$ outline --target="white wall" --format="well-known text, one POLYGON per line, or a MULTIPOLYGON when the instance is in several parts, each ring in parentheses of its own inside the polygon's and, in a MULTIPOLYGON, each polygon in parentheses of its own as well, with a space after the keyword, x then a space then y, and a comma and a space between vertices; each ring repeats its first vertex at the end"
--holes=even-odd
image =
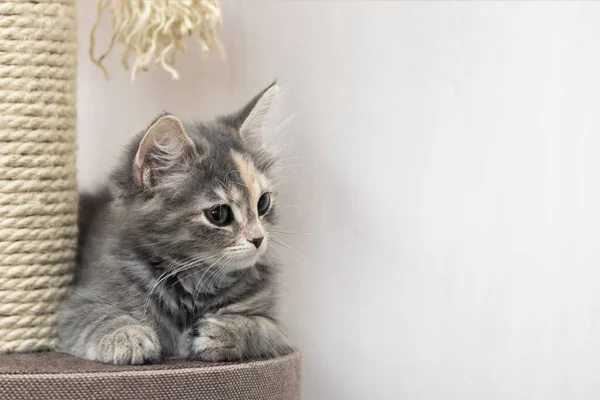
POLYGON ((555 2, 300 2, 223 2, 225 24, 222 34, 229 56, 228 63, 202 61, 193 50, 180 59, 181 82, 174 82, 160 70, 131 83, 114 54, 109 65, 113 73, 109 83, 87 59, 88 32, 93 18, 94 2, 80 1, 80 56, 79 87, 80 179, 83 188, 91 187, 105 175, 122 146, 163 107, 183 117, 204 117, 236 107, 276 77, 287 89, 288 108, 297 114, 279 139, 287 144, 283 190, 287 206, 284 220, 295 250, 285 261, 283 314, 291 336, 304 353, 304 399, 596 399, 600 397, 600 186, 597 172, 600 168, 600 3, 555 2))

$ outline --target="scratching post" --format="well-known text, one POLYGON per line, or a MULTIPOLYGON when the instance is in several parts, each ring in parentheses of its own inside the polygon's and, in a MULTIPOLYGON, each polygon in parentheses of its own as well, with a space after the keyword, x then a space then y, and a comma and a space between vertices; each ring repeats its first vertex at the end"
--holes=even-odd
POLYGON ((76 120, 75 99, 76 57, 76 23, 75 0, 1 0, 0 5, 0 353, 21 352, 54 348, 58 342, 55 326, 58 303, 72 277, 77 236, 76 214, 77 210, 77 193, 75 159, 76 120))
MULTIPOLYGON (((145 366, 115 366, 96 363, 53 352, 26 354, 2 354, 54 349, 57 345, 56 316, 59 302, 72 278, 77 237, 77 192, 75 158, 76 121, 75 98, 76 61, 76 23, 75 0, 0 0, 0 399, 15 400, 124 398, 150 400, 167 399, 242 400, 300 400, 300 358, 298 353, 270 360, 233 363, 206 363, 197 361, 167 360, 164 364, 145 366)), ((130 21, 119 25, 112 42, 125 41, 125 54, 134 53, 137 57, 133 72, 159 62, 167 70, 173 67, 171 50, 179 47, 182 36, 198 36, 206 46, 217 45, 212 28, 219 18, 216 0, 167 1, 111 0, 116 8, 113 21, 130 21), (141 24, 147 28, 142 36, 122 36, 136 31, 136 18, 128 14, 129 8, 141 5, 148 7, 141 24), (165 15, 171 16, 173 22, 165 27, 161 23, 165 15)), ((101 9, 108 7, 108 0, 100 0, 101 9)))

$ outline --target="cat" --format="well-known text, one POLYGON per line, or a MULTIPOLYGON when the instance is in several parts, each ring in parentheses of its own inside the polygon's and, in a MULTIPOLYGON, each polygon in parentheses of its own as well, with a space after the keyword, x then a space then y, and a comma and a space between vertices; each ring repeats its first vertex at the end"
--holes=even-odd
POLYGON ((93 195, 82 195, 80 202, 80 233, 75 280, 59 311, 58 331, 61 351, 91 360, 115 364, 140 364, 157 362, 165 358, 187 358, 213 362, 260 359, 281 356, 292 350, 274 315, 276 292, 276 268, 268 262, 266 253, 276 221, 277 199, 272 174, 276 159, 263 144, 260 137, 265 118, 280 90, 275 82, 239 111, 207 123, 183 123, 173 115, 165 113, 134 138, 104 189, 93 195))

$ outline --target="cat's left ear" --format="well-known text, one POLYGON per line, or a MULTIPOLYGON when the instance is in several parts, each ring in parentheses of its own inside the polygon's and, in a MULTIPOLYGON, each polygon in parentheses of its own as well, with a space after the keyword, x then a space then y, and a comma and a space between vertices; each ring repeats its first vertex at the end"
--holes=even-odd
POLYGON ((225 118, 225 121, 232 125, 238 132, 240 136, 244 139, 261 134, 266 119, 271 109, 278 101, 282 92, 281 88, 274 82, 256 96, 239 111, 232 115, 225 118))
POLYGON ((147 130, 140 143, 135 157, 133 169, 135 177, 139 183, 147 188, 151 188, 160 185, 168 185, 176 181, 188 171, 193 162, 196 151, 196 146, 186 132, 181 122, 174 115, 164 115, 157 119, 147 130))

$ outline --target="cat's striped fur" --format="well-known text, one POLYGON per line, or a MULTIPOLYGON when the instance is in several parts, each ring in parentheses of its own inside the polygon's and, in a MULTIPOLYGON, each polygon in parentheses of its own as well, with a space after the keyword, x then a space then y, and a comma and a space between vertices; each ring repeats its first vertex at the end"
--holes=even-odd
POLYGON ((275 269, 266 260, 265 252, 270 240, 269 233, 275 222, 277 205, 271 172, 275 160, 260 142, 259 137, 263 119, 277 91, 277 85, 272 85, 236 114, 219 118, 210 123, 181 124, 173 115, 162 115, 145 131, 136 136, 104 190, 81 198, 78 268, 74 284, 60 311, 59 322, 60 345, 63 351, 93 360, 118 364, 134 364, 158 361, 165 357, 181 357, 215 361, 264 358, 281 355, 289 351, 289 345, 274 316, 275 294, 275 269), (234 215, 233 222, 226 226, 217 226, 209 221, 204 211, 218 204, 229 204, 234 215), (263 193, 271 193, 271 204, 267 214, 257 214, 257 201, 263 193), (258 236, 263 242, 251 242, 258 236))

